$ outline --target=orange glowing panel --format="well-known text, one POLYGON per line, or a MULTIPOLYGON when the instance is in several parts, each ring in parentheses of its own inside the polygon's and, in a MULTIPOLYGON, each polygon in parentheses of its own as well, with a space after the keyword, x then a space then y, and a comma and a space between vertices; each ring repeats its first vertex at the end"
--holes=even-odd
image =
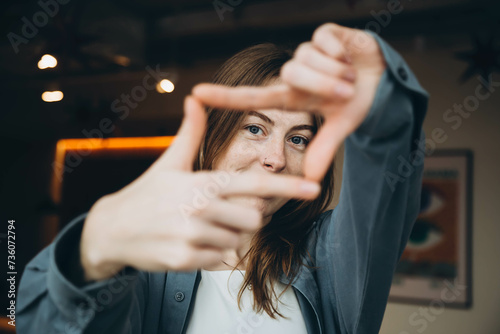
POLYGON ((51 190, 52 198, 55 203, 59 203, 61 199, 61 192, 63 179, 66 172, 71 172, 84 159, 88 157, 95 157, 100 155, 111 156, 136 155, 145 154, 155 154, 159 155, 164 150, 169 147, 175 138, 175 136, 161 136, 157 137, 140 137, 112 138, 100 139, 96 138, 74 139, 62 139, 57 142, 55 156, 55 160, 52 165, 53 171, 51 190), (68 157, 69 153, 72 156, 68 157))

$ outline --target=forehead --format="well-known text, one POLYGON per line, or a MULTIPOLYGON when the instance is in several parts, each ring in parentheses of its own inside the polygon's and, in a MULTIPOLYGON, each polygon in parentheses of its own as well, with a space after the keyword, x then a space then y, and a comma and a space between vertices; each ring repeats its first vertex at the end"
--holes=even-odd
MULTIPOLYGON (((266 116, 276 124, 274 125, 292 126, 305 124, 306 125, 314 125, 313 118, 312 114, 308 112, 302 111, 285 111, 277 109, 258 109, 255 111, 266 116)), ((259 117, 249 114, 247 114, 247 117, 259 117)))

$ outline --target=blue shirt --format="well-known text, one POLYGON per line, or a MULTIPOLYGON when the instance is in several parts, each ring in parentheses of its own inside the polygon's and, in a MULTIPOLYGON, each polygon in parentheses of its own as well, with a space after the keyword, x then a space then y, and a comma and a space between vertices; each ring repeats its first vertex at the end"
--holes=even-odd
MULTIPOLYGON (((369 32, 375 37, 382 50, 387 66, 380 80, 374 101, 365 120, 345 141, 343 176, 339 202, 336 208, 323 213, 316 218, 308 238, 308 249, 315 262, 305 261, 320 268, 312 269, 302 266, 293 286, 309 333, 337 334, 342 333, 378 333, 384 314, 394 272, 419 211, 424 152, 422 124, 427 110, 428 94, 420 85, 406 63, 398 53, 376 34, 369 32)), ((72 283, 64 273, 68 263, 78 251, 81 232, 86 214, 82 214, 69 223, 58 235, 55 240, 28 263, 21 279, 17 298, 16 321, 17 333, 183 333, 187 327, 200 278, 200 271, 155 273, 146 272, 127 267, 113 278, 80 286, 72 283)), ((286 285, 289 278, 282 274, 280 281, 286 285)))

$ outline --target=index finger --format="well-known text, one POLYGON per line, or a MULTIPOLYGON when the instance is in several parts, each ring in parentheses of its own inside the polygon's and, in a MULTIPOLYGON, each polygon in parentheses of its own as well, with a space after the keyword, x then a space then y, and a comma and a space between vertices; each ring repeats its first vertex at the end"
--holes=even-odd
POLYGON ((214 84, 203 83, 195 86, 192 91, 192 94, 205 104, 213 107, 234 109, 243 110, 268 109, 295 110, 300 110, 300 102, 301 96, 295 92, 292 95, 291 88, 283 84, 262 87, 246 86, 231 87, 214 84))
POLYGON ((219 194, 223 196, 238 195, 249 195, 265 197, 276 197, 293 198, 311 200, 317 197, 320 192, 320 186, 317 182, 308 181, 300 177, 289 175, 282 175, 267 173, 258 173, 247 172, 243 173, 231 173, 226 185, 220 188, 219 194))

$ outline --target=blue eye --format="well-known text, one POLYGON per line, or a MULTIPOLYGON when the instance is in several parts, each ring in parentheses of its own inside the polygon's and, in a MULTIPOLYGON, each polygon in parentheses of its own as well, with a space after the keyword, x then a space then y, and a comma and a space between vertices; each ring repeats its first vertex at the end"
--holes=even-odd
POLYGON ((253 125, 248 125, 250 126, 245 127, 245 129, 248 129, 251 133, 256 135, 257 133, 258 135, 259 131, 263 131, 257 126, 253 125))
POLYGON ((291 138, 291 142, 294 144, 299 145, 306 145, 310 142, 307 139, 299 136, 295 136, 291 138))

